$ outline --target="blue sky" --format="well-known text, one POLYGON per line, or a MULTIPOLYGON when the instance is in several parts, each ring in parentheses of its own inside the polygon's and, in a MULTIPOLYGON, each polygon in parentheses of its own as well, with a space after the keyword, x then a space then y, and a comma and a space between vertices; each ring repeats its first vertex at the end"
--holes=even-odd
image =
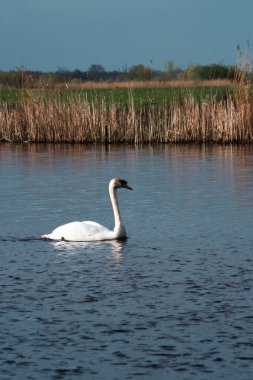
POLYGON ((183 68, 190 64, 206 64, 213 63, 236 64, 237 58, 237 44, 245 51, 249 43, 249 55, 251 55, 253 40, 253 0, 247 0, 62 0, 1 0, 0 9, 0 27, 1 43, 0 70, 11 70, 22 65, 31 70, 54 71, 60 67, 72 70, 76 69, 85 70, 94 63, 103 65, 106 70, 121 70, 136 64, 150 65, 154 68, 163 70, 167 61, 172 60, 179 66, 183 68))

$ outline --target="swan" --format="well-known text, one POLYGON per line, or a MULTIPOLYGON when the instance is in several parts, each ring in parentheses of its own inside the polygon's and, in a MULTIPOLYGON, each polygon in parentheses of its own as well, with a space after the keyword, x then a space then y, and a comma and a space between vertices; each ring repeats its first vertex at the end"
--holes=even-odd
POLYGON ((111 240, 125 238, 126 236, 126 231, 125 227, 122 222, 116 193, 118 188, 123 188, 133 190, 127 183, 124 179, 114 178, 109 182, 109 193, 112 205, 114 216, 115 224, 114 231, 110 230, 103 226, 95 222, 89 221, 78 222, 78 221, 73 222, 62 225, 53 230, 51 234, 46 234, 41 236, 42 239, 56 240, 75 241, 79 242, 84 241, 94 241, 111 240))

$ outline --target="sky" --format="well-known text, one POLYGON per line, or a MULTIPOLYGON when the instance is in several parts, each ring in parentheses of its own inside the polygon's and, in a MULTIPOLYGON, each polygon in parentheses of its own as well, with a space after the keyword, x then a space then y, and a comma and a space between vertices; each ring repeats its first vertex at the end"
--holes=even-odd
POLYGON ((1 39, 0 70, 6 71, 22 66, 29 70, 48 71, 55 71, 59 69, 78 70, 86 71, 92 64, 100 64, 107 70, 125 70, 134 65, 141 64, 160 70, 164 70, 166 63, 171 60, 179 67, 184 68, 191 64, 216 64, 237 65, 238 57, 237 45, 252 60, 253 28, 253 0, 247 0, 0 0, 0 33, 1 39))

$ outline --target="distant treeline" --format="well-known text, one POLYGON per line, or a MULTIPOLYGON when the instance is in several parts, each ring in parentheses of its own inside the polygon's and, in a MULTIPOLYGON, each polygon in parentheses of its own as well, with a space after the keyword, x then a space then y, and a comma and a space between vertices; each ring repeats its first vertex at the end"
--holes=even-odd
POLYGON ((196 81, 220 79, 224 79, 233 80, 237 78, 238 74, 238 68, 234 66, 228 66, 219 64, 201 65, 190 65, 185 69, 177 67, 172 61, 168 61, 164 71, 155 70, 151 67, 140 64, 131 67, 121 71, 106 71, 102 65, 98 64, 92 64, 87 71, 83 71, 78 69, 71 71, 60 67, 56 72, 49 72, 31 71, 24 68, 20 67, 12 71, 0 71, 0 87, 27 87, 31 88, 40 86, 45 87, 52 87, 58 84, 67 83, 80 83, 89 81, 102 82, 140 81, 155 81, 192 80, 196 81))

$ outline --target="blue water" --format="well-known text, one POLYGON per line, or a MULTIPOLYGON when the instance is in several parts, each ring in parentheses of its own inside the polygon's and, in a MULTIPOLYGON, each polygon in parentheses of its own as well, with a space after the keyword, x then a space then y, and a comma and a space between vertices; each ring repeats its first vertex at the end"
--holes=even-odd
POLYGON ((0 249, 0 343, 1 379, 180 379, 204 380, 208 379, 251 380, 253 371, 253 157, 253 147, 181 146, 135 147, 105 147, 60 145, 5 145, 0 145, 0 208, 1 212, 0 249), (111 177, 120 177, 127 180, 134 191, 119 190, 119 202, 128 236, 126 241, 87 243, 50 242, 38 239, 41 234, 51 232, 56 226, 75 220, 93 220, 113 228, 113 217, 107 189, 111 177))

